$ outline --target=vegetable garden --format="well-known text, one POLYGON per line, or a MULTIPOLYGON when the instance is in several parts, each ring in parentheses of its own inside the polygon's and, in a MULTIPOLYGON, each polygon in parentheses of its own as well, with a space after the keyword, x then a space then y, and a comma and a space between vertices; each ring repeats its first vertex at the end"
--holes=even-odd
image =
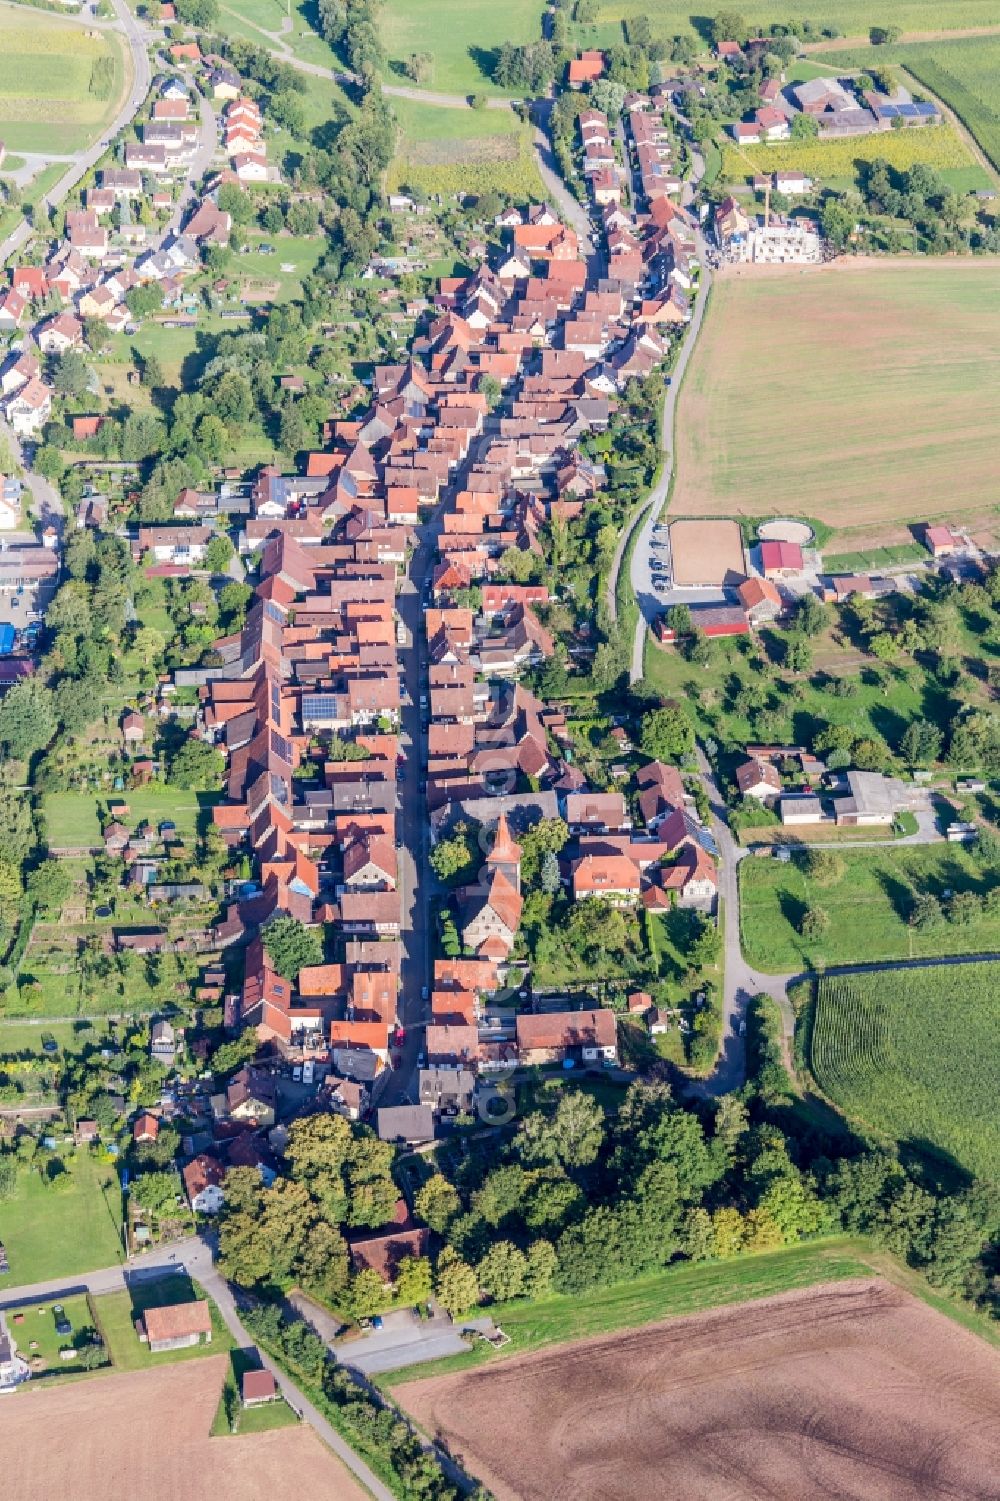
POLYGON ((1000 1086, 1000 1010, 996 1001, 1000 964, 984 962, 901 971, 824 977, 819 980, 809 1048, 811 1070, 823 1091, 853 1119, 904 1144, 939 1156, 986 1180, 1000 1178, 1000 1125, 995 1108, 1000 1086))

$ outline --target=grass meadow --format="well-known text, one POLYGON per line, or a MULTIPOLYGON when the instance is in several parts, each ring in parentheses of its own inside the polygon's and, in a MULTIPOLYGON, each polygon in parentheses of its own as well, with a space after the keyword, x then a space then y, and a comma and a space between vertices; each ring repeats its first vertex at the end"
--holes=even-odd
POLYGON ((907 1146, 936 1155, 987 1180, 1000 1180, 1000 1124, 995 1107, 1000 1084, 1000 1015, 996 1003, 1000 969, 995 962, 862 975, 821 977, 809 1029, 808 1063, 820 1087, 849 1117, 907 1146))
MULTIPOLYGON (((937 32, 941 27, 959 30, 998 25, 997 7, 990 0, 951 0, 946 8, 930 0, 889 0, 889 4, 881 4, 876 0, 804 0, 793 9, 794 18, 810 20, 818 29, 831 24, 849 38, 865 37, 871 25, 896 25, 906 32, 937 32)), ((668 36, 680 34, 705 36, 713 10, 707 8, 694 13, 690 6, 674 0, 664 0, 655 8, 650 7, 647 0, 603 0, 598 9, 597 23, 606 25, 628 15, 649 14, 657 30, 668 36)), ((778 16, 774 6, 763 0, 752 0, 738 9, 751 26, 769 26, 778 16)))
POLYGON ((502 43, 524 44, 541 39, 541 0, 509 0, 504 6, 466 0, 388 0, 381 13, 382 38, 389 58, 388 81, 408 85, 410 81, 402 74, 401 65, 413 52, 429 53, 434 59, 431 77, 422 86, 430 90, 460 94, 509 92, 492 84, 491 75, 495 57, 502 43))
POLYGON ((66 1172, 58 1182, 45 1183, 36 1170, 21 1170, 13 1197, 4 1201, 0 1215, 0 1235, 7 1252, 11 1271, 0 1276, 0 1293, 7 1288, 111 1266, 122 1260, 120 1229, 120 1193, 114 1167, 97 1161, 87 1150, 81 1150, 63 1160, 66 1172))
MULTIPOLYGON (((124 793, 111 795, 125 800, 129 806, 128 823, 132 827, 145 820, 155 827, 162 821, 173 821, 180 837, 190 840, 206 825, 214 799, 210 794, 181 791, 175 788, 148 786, 124 793)), ((49 843, 54 846, 75 847, 100 845, 102 820, 109 798, 87 792, 49 793, 43 804, 49 843)))
POLYGON ((11 151, 74 153, 89 144, 115 115, 125 87, 126 65, 119 39, 113 32, 90 33, 81 26, 43 12, 27 12, 23 6, 0 4, 0 31, 4 40, 0 56, 0 136, 11 151), (109 57, 113 65, 108 85, 97 85, 93 77, 94 64, 109 57))
MULTIPOLYGON (((655 1320, 699 1312, 709 1308, 745 1302, 822 1283, 870 1275, 870 1269, 843 1238, 745 1256, 736 1260, 702 1264, 682 1263, 655 1274, 588 1291, 585 1296, 559 1295, 532 1301, 520 1300, 490 1308, 495 1321, 512 1339, 500 1358, 620 1329, 635 1328, 655 1320)), ((496 1358, 488 1345, 481 1342, 465 1354, 413 1366, 378 1378, 380 1384, 394 1387, 496 1358)))
POLYGON ((742 950, 750 964, 766 973, 786 973, 858 962, 860 954, 868 962, 1000 952, 1000 917, 983 913, 967 925, 945 922, 922 931, 910 927, 908 921, 915 894, 972 891, 982 894, 995 883, 970 853, 954 845, 875 848, 842 853, 843 875, 830 886, 810 880, 799 861, 784 863, 766 859, 746 859, 740 866, 740 913, 742 950), (807 940, 797 929, 808 908, 821 907, 830 917, 829 929, 817 940, 807 940))
POLYGON ((1000 266, 994 261, 865 261, 858 258, 803 273, 799 267, 758 276, 727 272, 717 277, 704 327, 684 383, 677 414, 676 479, 669 514, 694 516, 811 514, 832 527, 877 529, 980 512, 996 503, 995 436, 1000 419, 1000 266))
POLYGON ((543 192, 532 149, 531 130, 510 111, 494 109, 482 111, 437 107, 409 99, 393 98, 392 105, 400 130, 397 153, 387 175, 390 189, 406 185, 426 193, 485 192, 494 189, 517 199, 538 198, 543 192))

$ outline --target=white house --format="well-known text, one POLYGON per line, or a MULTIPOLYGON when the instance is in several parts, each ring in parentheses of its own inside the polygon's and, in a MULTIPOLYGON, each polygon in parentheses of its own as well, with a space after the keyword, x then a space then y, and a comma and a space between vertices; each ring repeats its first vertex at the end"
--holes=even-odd
POLYGON ((224 1204, 224 1194, 222 1185, 226 1171, 218 1160, 206 1154, 201 1154, 188 1163, 182 1174, 185 1190, 191 1209, 196 1213, 208 1215, 219 1214, 224 1204))
POLYGON ((37 378, 30 380, 8 399, 5 410, 8 421, 17 435, 30 437, 38 434, 51 417, 53 389, 37 378))
POLYGON ((16 1344, 6 1325, 4 1314, 0 1310, 0 1392, 10 1390, 21 1383, 30 1379, 30 1369, 26 1361, 17 1354, 16 1344))

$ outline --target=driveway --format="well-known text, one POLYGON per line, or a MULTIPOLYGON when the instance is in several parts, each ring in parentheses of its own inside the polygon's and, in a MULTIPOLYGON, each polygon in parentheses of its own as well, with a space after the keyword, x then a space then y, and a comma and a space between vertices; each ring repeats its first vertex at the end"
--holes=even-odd
POLYGON ((359 1337, 336 1341, 332 1346, 340 1363, 367 1376, 465 1352, 469 1345, 461 1337, 461 1329, 473 1329, 491 1334, 495 1327, 491 1318, 483 1317, 465 1320, 455 1325, 445 1314, 435 1313, 430 1319, 420 1319, 407 1309, 385 1314, 382 1329, 369 1331, 359 1337))

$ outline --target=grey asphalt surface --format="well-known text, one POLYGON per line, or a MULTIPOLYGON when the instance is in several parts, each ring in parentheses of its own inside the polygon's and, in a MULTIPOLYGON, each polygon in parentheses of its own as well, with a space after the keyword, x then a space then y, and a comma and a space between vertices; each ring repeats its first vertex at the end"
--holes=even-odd
POLYGON ((461 1329, 473 1328, 490 1334, 495 1326, 489 1316, 467 1319, 455 1324, 444 1314, 436 1313, 429 1319, 419 1319, 409 1310, 398 1310, 384 1316, 382 1329, 368 1331, 359 1337, 334 1341, 332 1345, 339 1361, 347 1367, 369 1376, 447 1356, 465 1353, 469 1345, 461 1337, 461 1329))

